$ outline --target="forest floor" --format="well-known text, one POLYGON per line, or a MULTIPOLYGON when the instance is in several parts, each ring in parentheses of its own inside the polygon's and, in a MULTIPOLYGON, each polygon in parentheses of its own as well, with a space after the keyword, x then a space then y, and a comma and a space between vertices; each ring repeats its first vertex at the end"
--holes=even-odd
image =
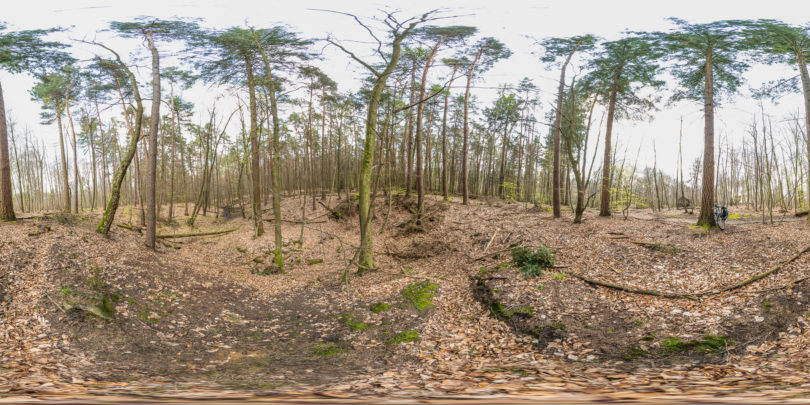
MULTIPOLYGON (((162 224, 158 235, 236 230, 209 236, 160 239, 156 253, 145 249, 139 232, 114 226, 109 239, 92 232, 99 215, 43 215, 0 225, 0 400, 53 399, 111 395, 147 398, 420 398, 488 398, 649 401, 688 397, 706 400, 807 400, 810 393, 810 252, 810 224, 781 213, 772 224, 763 224, 749 211, 730 221, 725 232, 693 227, 696 216, 677 212, 632 211, 629 217, 598 218, 589 210, 582 225, 572 225, 570 213, 555 221, 543 208, 497 200, 472 200, 469 206, 428 196, 422 227, 411 222, 415 202, 400 195, 376 200, 374 231, 377 270, 357 274, 351 260, 358 238, 358 221, 353 205, 332 195, 321 203, 342 213, 340 218, 308 200, 302 246, 296 242, 302 233, 300 196, 283 199, 285 273, 272 266, 273 223, 265 220, 265 235, 254 239, 251 220, 200 216, 194 230, 183 224, 162 224), (552 248, 556 266, 535 277, 524 276, 511 262, 510 247, 552 248), (777 270, 740 288, 721 290, 782 264, 777 270), (640 293, 599 286, 585 280, 648 292, 640 293), (672 298, 650 295, 650 291, 681 296, 672 298)), ((125 207, 116 222, 126 224, 132 216, 125 207)))

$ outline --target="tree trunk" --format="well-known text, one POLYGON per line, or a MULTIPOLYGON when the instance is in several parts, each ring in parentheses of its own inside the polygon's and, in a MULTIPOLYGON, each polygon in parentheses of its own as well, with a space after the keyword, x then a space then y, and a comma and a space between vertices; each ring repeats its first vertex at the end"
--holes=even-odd
POLYGON ((697 225, 703 225, 716 226, 713 214, 714 196, 714 113, 713 90, 712 50, 708 49, 706 57, 705 66, 704 99, 704 144, 701 209, 697 225))
POLYGON ((483 48, 477 52, 476 56, 470 66, 467 77, 467 82, 466 86, 463 110, 463 135, 462 158, 462 169, 461 178, 463 198, 463 204, 468 205, 469 194, 468 196, 467 161, 469 127, 468 106, 469 103, 470 89, 475 67, 483 52, 483 48))
MULTIPOLYGON (((417 109, 415 145, 416 153, 416 178, 417 200, 416 225, 421 225, 421 215, 423 211, 424 195, 422 153, 422 118, 424 107, 424 100, 428 73, 430 65, 439 47, 447 36, 442 36, 432 49, 425 63, 425 67, 423 71, 422 78, 420 85, 417 109)), ((427 158, 430 158, 428 154, 427 158)))
MULTIPOLYGON (((73 192, 74 196, 73 203, 73 212, 78 214, 78 204, 80 196, 79 193, 78 161, 77 148, 77 143, 75 130, 69 109, 70 85, 68 84, 65 100, 65 111, 68 118, 72 136, 73 161, 74 173, 74 177, 73 192)), ((68 83, 71 81, 68 78, 68 83)))
POLYGON ((69 177, 65 147, 64 136, 64 132, 62 122, 62 112, 56 105, 56 112, 57 124, 59 132, 59 138, 61 158, 63 190, 63 198, 64 202, 63 211, 69 213, 70 209, 71 194, 70 190, 69 177))
POLYGON ((562 133, 561 123, 562 119, 563 98, 563 94, 565 83, 565 74, 567 66, 574 54, 575 50, 572 50, 567 57, 561 68, 560 78, 559 82, 554 125, 552 183, 552 200, 553 218, 561 218, 560 199, 560 145, 562 133))
POLYGON ((258 141, 257 118, 257 106, 255 90, 255 82, 251 57, 245 57, 249 93, 250 125, 251 165, 252 193, 252 207, 254 227, 254 236, 259 237, 264 233, 262 221, 260 170, 259 164, 260 160, 258 141))
POLYGON ((274 233, 275 239, 274 262, 281 273, 285 272, 283 268, 284 264, 282 250, 281 207, 280 209, 281 192, 280 175, 281 167, 280 140, 279 142, 280 130, 277 107, 277 100, 275 92, 275 83, 272 76, 269 61, 265 51, 260 45, 259 49, 265 65, 265 72, 270 100, 270 109, 273 120, 272 125, 272 140, 273 158, 271 174, 271 179, 273 191, 274 233))
POLYGON ((448 191, 447 153, 447 140, 446 135, 447 123, 448 101, 453 80, 459 66, 455 65, 448 84, 448 88, 444 100, 444 107, 442 123, 442 193, 445 201, 449 200, 448 191))
POLYGON ((147 153, 146 212, 145 246, 150 249, 155 250, 156 220, 156 193, 157 171, 157 149, 158 145, 157 141, 160 119, 160 80, 159 57, 158 52, 155 46, 151 33, 146 33, 146 37, 152 58, 152 94, 150 123, 149 146, 147 153))
POLYGON ((0 84, 0 221, 12 221, 16 219, 13 206, 12 193, 12 187, 10 161, 8 147, 8 137, 5 110, 2 88, 0 84))
MULTIPOLYGON (((805 133, 807 136, 807 153, 808 169, 806 197, 807 199, 809 209, 810 207, 810 75, 808 74, 807 61, 805 60, 803 52, 797 52, 797 57, 802 85, 805 111, 805 133)), ((806 219, 810 220, 810 215, 808 215, 806 219)))
POLYGON ((120 190, 128 168, 134 157, 137 149, 137 144, 140 139, 143 114, 143 108, 141 98, 135 77, 132 73, 120 60, 116 54, 117 63, 125 70, 131 86, 136 103, 136 117, 135 124, 131 132, 132 136, 127 150, 114 176, 109 200, 101 221, 96 229, 97 232, 107 235, 112 224, 117 210, 120 198, 120 190))
POLYGON ((618 82, 622 69, 620 66, 614 76, 614 81, 610 91, 608 113, 607 118, 605 140, 604 160, 602 174, 602 185, 600 203, 600 216, 610 216, 611 212, 610 208, 611 166, 610 146, 612 143, 612 132, 617 98, 618 82))

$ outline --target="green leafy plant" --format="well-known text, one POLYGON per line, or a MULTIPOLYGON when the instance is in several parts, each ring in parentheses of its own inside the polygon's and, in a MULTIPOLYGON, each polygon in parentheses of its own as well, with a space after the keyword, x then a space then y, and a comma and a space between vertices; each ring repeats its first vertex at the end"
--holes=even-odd
POLYGON ((513 262, 518 268, 518 271, 525 275, 533 277, 541 276, 543 270, 554 266, 554 255, 551 250, 544 246, 539 247, 536 251, 520 246, 515 246, 511 251, 513 262))
POLYGON ((390 305, 387 304, 382 302, 378 302, 380 303, 375 304, 370 307, 370 310, 375 313, 378 313, 383 312, 389 309, 390 305))

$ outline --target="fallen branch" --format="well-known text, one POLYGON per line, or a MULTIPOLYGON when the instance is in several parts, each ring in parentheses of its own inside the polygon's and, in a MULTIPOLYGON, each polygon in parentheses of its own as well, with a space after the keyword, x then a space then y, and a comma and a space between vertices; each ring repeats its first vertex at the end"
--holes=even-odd
MULTIPOLYGON (((304 222, 297 220, 290 220, 282 219, 281 221, 283 222, 297 224, 301 224, 304 222)), ((326 223, 329 221, 324 220, 322 221, 307 221, 306 224, 326 223)), ((266 219, 268 218, 264 219, 264 220, 270 223, 274 223, 274 219, 266 219)))
POLYGON ((228 230, 208 232, 196 233, 173 234, 161 235, 156 235, 156 238, 178 238, 191 237, 204 236, 219 235, 228 233, 236 231, 239 227, 228 230))
POLYGON ((115 225, 121 228, 133 231, 140 233, 142 233, 142 228, 135 226, 128 225, 124 224, 117 224, 115 225))
POLYGON ((686 299, 697 300, 697 296, 690 294, 681 294, 661 292, 656 290, 652 290, 635 288, 625 286, 606 282, 589 278, 579 274, 568 271, 561 271, 561 273, 577 278, 585 282, 599 286, 615 289, 631 293, 655 296, 663 298, 680 299, 686 299))
POLYGON ((336 219, 341 219, 342 217, 341 213, 329 207, 321 201, 316 201, 333 215, 336 219))
POLYGON ((708 292, 699 295, 703 296, 714 295, 722 292, 726 292, 740 288, 759 280, 775 272, 799 258, 802 255, 810 250, 810 245, 809 245, 789 258, 773 266, 764 272, 760 273, 740 282, 713 292, 708 292))
POLYGON ((484 250, 483 249, 483 253, 485 253, 491 245, 494 240, 495 237, 500 229, 501 228, 496 228, 492 236, 489 240, 484 250))
MULTIPOLYGON (((631 293, 656 296, 663 298, 696 300, 700 297, 704 297, 711 296, 741 288, 765 277, 775 272, 799 258, 802 255, 810 250, 810 245, 809 245, 789 258, 773 266, 766 271, 734 284, 714 291, 709 291, 696 294, 688 294, 670 293, 652 290, 630 287, 589 278, 579 274, 567 271, 561 271, 561 273, 569 275, 591 284, 614 289, 631 293)), ((809 277, 791 282, 789 285, 804 281, 810 278, 809 277)))

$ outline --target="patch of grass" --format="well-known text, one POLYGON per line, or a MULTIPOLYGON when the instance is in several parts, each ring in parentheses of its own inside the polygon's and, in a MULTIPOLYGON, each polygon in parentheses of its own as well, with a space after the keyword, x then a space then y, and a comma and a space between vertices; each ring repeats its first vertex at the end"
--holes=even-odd
POLYGON ((554 278, 561 281, 565 279, 565 274, 563 273, 555 273, 554 276, 554 278))
POLYGON ((263 263, 263 259, 259 257, 257 257, 251 260, 255 263, 259 263, 259 264, 263 263))
POLYGON ((226 320, 230 322, 237 323, 241 323, 242 319, 237 315, 233 314, 227 314, 225 317, 226 320))
POLYGON ((728 218, 726 219, 731 220, 741 219, 742 217, 743 216, 739 213, 732 213, 734 214, 729 214, 728 218))
POLYGON ((370 307, 370 310, 375 313, 378 313, 383 312, 389 309, 390 309, 390 305, 387 304, 382 302, 378 302, 380 303, 375 304, 370 307))
POLYGON ((225 332, 224 329, 220 328, 212 328, 214 329, 209 329, 204 331, 203 333, 207 335, 212 335, 221 334, 225 332))
POLYGON ((556 322, 549 325, 552 329, 561 330, 566 330, 566 326, 564 323, 560 322, 556 322))
POLYGON ((408 330, 398 333, 389 339, 384 342, 387 344, 399 344, 407 342, 413 342, 419 339, 417 330, 408 330))
POLYGON ((772 306, 772 303, 768 301, 763 301, 762 303, 763 307, 768 308, 772 306))
POLYGON ((538 277, 542 275, 543 270, 554 266, 554 256, 553 252, 544 246, 539 247, 535 252, 528 248, 520 246, 516 246, 511 249, 511 253, 514 264, 518 267, 518 271, 527 276, 534 277, 538 277))
POLYGON ((319 345, 313 349, 313 354, 322 357, 332 357, 338 355, 347 353, 347 349, 343 348, 332 343, 324 343, 319 345))
POLYGON ((416 308, 420 312, 424 311, 433 307, 432 297, 435 297, 435 293, 438 289, 438 285, 433 283, 432 283, 427 279, 423 281, 411 284, 401 291, 401 295, 416 308))
POLYGON ((311 259, 307 260, 307 264, 309 265, 313 265, 322 263, 324 260, 321 258, 317 259, 311 259))
POLYGON ((544 286, 543 284, 539 284, 538 286, 538 290, 541 291, 543 291, 545 287, 544 286))
POLYGON ((236 247, 236 250, 240 253, 245 253, 246 251, 246 249, 238 247, 236 247))
POLYGON ((360 322, 356 319, 355 315, 348 313, 338 314, 338 321, 349 327, 351 331, 363 331, 370 328, 370 325, 366 324, 367 323, 360 322))
POLYGON ((643 341, 653 341, 655 338, 655 334, 653 333, 648 334, 650 335, 646 335, 643 337, 642 338, 643 341))
POLYGON ((61 295, 66 296, 67 296, 73 293, 70 287, 64 286, 60 291, 61 295))

